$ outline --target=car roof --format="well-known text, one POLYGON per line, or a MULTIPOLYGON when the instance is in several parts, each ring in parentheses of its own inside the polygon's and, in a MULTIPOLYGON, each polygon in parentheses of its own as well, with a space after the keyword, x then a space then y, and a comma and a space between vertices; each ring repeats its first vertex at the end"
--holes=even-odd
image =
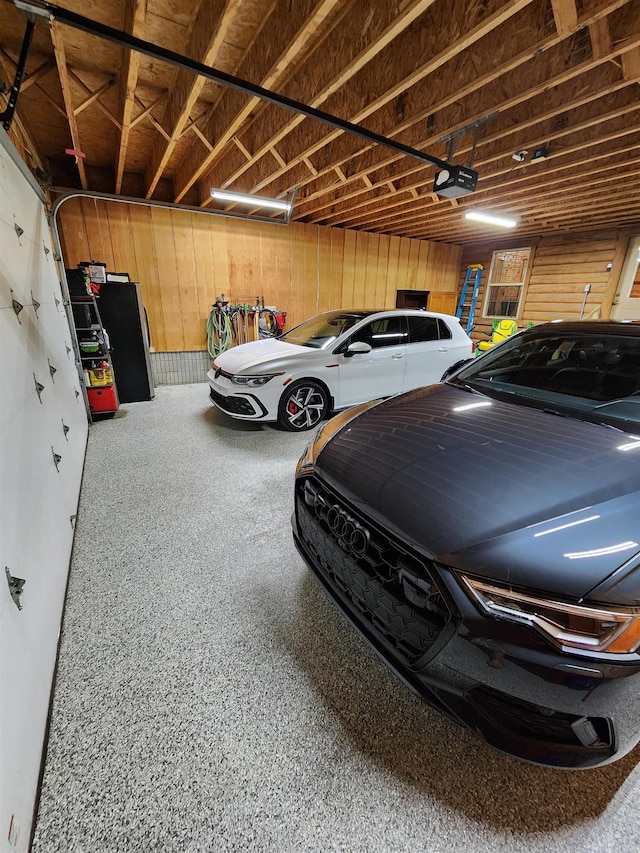
POLYGON ((588 333, 635 336, 640 336, 640 321, 624 320, 602 319, 598 320, 558 320, 536 325, 529 329, 525 329, 522 334, 529 333, 552 333, 557 334, 588 333))

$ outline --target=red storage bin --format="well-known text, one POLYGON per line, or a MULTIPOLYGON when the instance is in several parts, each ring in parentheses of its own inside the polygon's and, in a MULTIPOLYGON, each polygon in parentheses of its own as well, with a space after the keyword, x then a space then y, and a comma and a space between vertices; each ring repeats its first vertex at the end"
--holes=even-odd
POLYGON ((118 407, 114 386, 100 388, 87 388, 87 393, 90 409, 92 413, 107 412, 115 412, 118 407))

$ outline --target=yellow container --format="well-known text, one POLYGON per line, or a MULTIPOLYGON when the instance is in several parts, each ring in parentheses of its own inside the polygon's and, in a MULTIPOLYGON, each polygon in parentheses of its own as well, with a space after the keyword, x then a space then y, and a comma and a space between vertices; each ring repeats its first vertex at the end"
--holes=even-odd
POLYGON ((101 387, 112 384, 113 380, 112 375, 112 370, 109 368, 95 368, 89 370, 90 383, 92 387, 101 387))

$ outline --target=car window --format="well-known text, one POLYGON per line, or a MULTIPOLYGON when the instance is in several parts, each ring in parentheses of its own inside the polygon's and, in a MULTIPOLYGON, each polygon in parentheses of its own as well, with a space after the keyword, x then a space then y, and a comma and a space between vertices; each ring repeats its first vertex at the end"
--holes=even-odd
POLYGON ((369 322, 354 333, 350 339, 349 343, 358 342, 368 343, 373 349, 406 343, 408 335, 404 316, 394 315, 369 322))
POLYGON ((450 328, 446 322, 441 318, 437 318, 440 339, 446 340, 447 339, 452 339, 452 333, 450 328))
POLYGON ((281 337, 282 341, 302 346, 323 349, 330 345, 334 340, 367 316, 367 312, 341 312, 335 311, 315 316, 297 326, 281 337))
POLYGON ((509 399, 547 403, 556 408, 577 410, 605 423, 612 423, 617 419, 640 423, 640 338, 618 334, 605 334, 576 332, 564 333, 559 329, 557 333, 525 333, 508 340, 461 370, 454 378, 454 383, 469 386, 491 396, 507 394, 509 399))
POLYGON ((436 340, 440 338, 437 318, 428 316, 421 317, 413 316, 407 317, 409 332, 409 343, 415 343, 436 340))

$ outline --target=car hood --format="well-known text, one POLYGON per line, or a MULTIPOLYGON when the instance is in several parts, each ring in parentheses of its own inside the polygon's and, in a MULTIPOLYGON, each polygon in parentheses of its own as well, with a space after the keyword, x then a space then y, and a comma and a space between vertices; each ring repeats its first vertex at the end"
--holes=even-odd
POLYGON ((487 398, 445 385, 437 385, 387 400, 350 422, 324 447, 316 462, 317 473, 330 485, 335 486, 362 511, 421 552, 452 567, 504 582, 581 598, 623 564, 631 564, 640 550, 637 516, 640 480, 640 447, 626 452, 619 447, 634 442, 617 430, 487 398))
POLYGON ((305 357, 311 359, 318 354, 319 350, 311 348, 288 343, 275 338, 267 338, 234 347, 222 353, 215 358, 215 364, 220 368, 230 373, 249 374, 259 368, 263 373, 265 367, 271 366, 272 361, 274 367, 279 369, 287 366, 291 359, 296 363, 300 363, 300 359, 305 357))

